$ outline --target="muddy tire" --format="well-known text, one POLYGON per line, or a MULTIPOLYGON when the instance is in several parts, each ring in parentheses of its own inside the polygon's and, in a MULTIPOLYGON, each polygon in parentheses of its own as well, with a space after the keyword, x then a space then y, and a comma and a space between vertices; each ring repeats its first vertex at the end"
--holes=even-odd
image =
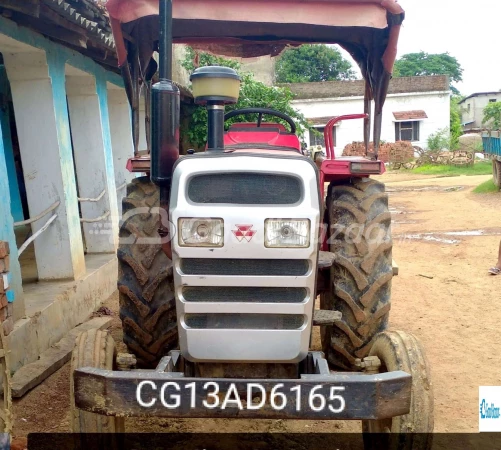
POLYGON ((493 180, 495 185, 501 190, 501 162, 495 159, 492 160, 493 168, 493 180))
POLYGON ((321 338, 323 350, 330 364, 338 368, 357 371, 356 360, 367 356, 372 346, 375 336, 387 328, 390 306, 392 271, 391 217, 388 206, 388 198, 383 184, 371 179, 354 178, 351 183, 339 185, 330 184, 326 204, 326 212, 330 233, 329 239, 330 251, 337 255, 330 272, 329 290, 321 294, 321 309, 342 311, 342 320, 332 326, 321 327, 321 338))
POLYGON ((120 312, 123 328, 123 339, 129 350, 136 355, 140 367, 154 367, 163 355, 178 347, 178 339, 172 263, 162 250, 158 232, 159 224, 159 189, 147 176, 134 179, 127 187, 127 196, 122 200, 123 212, 118 253, 118 263, 119 267, 118 282, 120 312))
POLYGON ((111 370, 113 369, 116 354, 115 349, 115 344, 112 337, 105 331, 97 330, 93 329, 88 331, 83 332, 78 335, 72 355, 70 377, 70 395, 72 428, 73 432, 84 433, 121 433, 125 432, 124 418, 110 417, 82 411, 75 406, 73 373, 75 369, 83 367, 90 367, 111 370))
MULTIPOLYGON (((387 331, 378 335, 370 352, 370 356, 377 356, 381 362, 380 373, 399 370, 412 374, 411 406, 409 414, 394 417, 390 419, 363 421, 362 426, 364 433, 403 433, 389 440, 393 444, 388 448, 416 450, 428 450, 431 446, 432 434, 434 426, 434 403, 433 392, 428 363, 422 347, 414 335, 398 331, 387 331)), ((365 448, 371 448, 371 435, 365 434, 364 438, 365 448)))

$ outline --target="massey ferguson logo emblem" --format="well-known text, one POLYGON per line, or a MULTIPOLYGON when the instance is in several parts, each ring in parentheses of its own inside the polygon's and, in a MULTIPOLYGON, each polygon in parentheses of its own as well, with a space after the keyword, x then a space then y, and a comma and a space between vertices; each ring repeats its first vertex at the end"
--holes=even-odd
POLYGON ((237 229, 232 231, 240 243, 244 239, 248 242, 250 242, 253 237, 257 232, 258 231, 252 230, 253 226, 254 225, 236 225, 237 229))

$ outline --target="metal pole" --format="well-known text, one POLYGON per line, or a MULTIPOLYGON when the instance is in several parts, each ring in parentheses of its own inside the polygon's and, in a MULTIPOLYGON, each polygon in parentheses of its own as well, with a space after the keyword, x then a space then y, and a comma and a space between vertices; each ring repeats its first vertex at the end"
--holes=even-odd
POLYGON ((225 109, 224 104, 219 103, 215 103, 209 102, 207 106, 208 114, 208 150, 222 150, 224 147, 224 117, 225 109))
POLYGON ((159 76, 161 80, 172 80, 172 69, 173 47, 172 27, 173 19, 172 15, 173 13, 173 5, 172 0, 160 0, 159 10, 160 16, 159 50, 159 76))
POLYGON ((364 111, 367 116, 364 120, 364 133, 365 155, 367 156, 369 152, 370 139, 371 127, 372 103, 372 93, 370 85, 367 79, 365 82, 364 111))

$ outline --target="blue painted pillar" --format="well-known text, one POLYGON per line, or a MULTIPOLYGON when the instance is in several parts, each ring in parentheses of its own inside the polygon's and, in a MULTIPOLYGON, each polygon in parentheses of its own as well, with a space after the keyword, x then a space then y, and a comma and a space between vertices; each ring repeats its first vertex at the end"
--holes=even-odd
MULTIPOLYGON (((3 136, 3 143, 11 197, 11 212, 15 222, 24 220, 22 204, 17 176, 12 143, 12 138, 10 128, 10 121, 8 105, 4 104, 0 109, 0 125, 3 136)), ((6 99, 10 98, 10 87, 4 65, 0 65, 0 97, 6 99)))
POLYGON ((111 239, 116 249, 118 246, 118 230, 119 214, 117 198, 117 189, 115 177, 114 163, 110 124, 110 117, 108 103, 108 97, 107 82, 104 70, 96 75, 96 88, 99 101, 99 106, 103 140, 104 158, 104 168, 106 175, 108 195, 108 200, 111 214, 110 218, 111 232, 111 239))
POLYGON ((113 159, 115 174, 115 180, 117 187, 117 205, 120 218, 122 214, 122 201, 126 193, 126 185, 131 182, 135 175, 127 170, 126 166, 129 158, 133 156, 134 149, 133 148, 131 123, 130 108, 124 88, 120 86, 109 83, 107 85, 108 107, 110 123, 110 129, 113 152, 113 159))
POLYGON ((10 82, 30 216, 34 217, 58 201, 60 205, 50 214, 32 224, 33 233, 37 232, 53 214, 57 214, 57 218, 34 242, 36 263, 39 279, 43 280, 64 279, 77 279, 83 276, 86 272, 81 232, 66 95, 65 82, 65 70, 66 56, 54 48, 45 52, 33 47, 32 51, 13 53, 4 53, 4 60, 10 82))
POLYGON ((22 317, 25 313, 24 306, 21 271, 18 259, 18 254, 15 234, 14 231, 14 221, 11 212, 11 200, 10 191, 7 173, 7 167, 5 157, 5 152, 3 142, 2 126, 0 128, 0 240, 8 242, 10 247, 10 274, 11 278, 10 282, 15 294, 14 315, 15 319, 22 317))
POLYGON ((78 185, 79 198, 96 198, 104 191, 104 195, 96 202, 81 202, 82 217, 92 219, 100 217, 109 212, 108 217, 96 223, 84 223, 83 227, 86 247, 88 253, 115 253, 118 239, 118 216, 116 190, 107 101, 106 82, 99 70, 94 76, 68 66, 66 86, 78 185))

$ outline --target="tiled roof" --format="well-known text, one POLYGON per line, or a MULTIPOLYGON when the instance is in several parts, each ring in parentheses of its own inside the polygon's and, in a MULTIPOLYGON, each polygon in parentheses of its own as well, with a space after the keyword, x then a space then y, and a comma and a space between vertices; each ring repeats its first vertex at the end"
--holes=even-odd
POLYGON ((424 119, 428 118, 428 117, 425 111, 421 110, 415 110, 413 111, 409 111, 393 112, 394 118, 397 120, 413 120, 424 119))
MULTIPOLYGON (((283 84, 283 86, 288 86, 295 95, 295 99, 315 99, 360 96, 364 96, 365 88, 365 84, 363 80, 357 80, 355 81, 335 81, 304 83, 299 83, 283 84)), ((388 94, 424 92, 449 91, 449 78, 445 75, 439 75, 437 76, 403 77, 393 78, 390 82, 388 94)))
POLYGON ((117 71, 117 62, 115 46, 109 19, 103 2, 96 0, 0 0, 0 6, 3 16, 19 25, 32 29, 48 38, 79 52, 112 69, 117 71))
POLYGON ((332 118, 332 116, 328 116, 326 117, 322 117, 308 118, 308 122, 313 126, 319 126, 326 125, 332 118))
POLYGON ((108 16, 106 14, 104 8, 99 1, 87 0, 42 0, 42 2, 69 21, 87 31, 94 41, 96 38, 101 44, 111 49, 115 48, 108 16))

